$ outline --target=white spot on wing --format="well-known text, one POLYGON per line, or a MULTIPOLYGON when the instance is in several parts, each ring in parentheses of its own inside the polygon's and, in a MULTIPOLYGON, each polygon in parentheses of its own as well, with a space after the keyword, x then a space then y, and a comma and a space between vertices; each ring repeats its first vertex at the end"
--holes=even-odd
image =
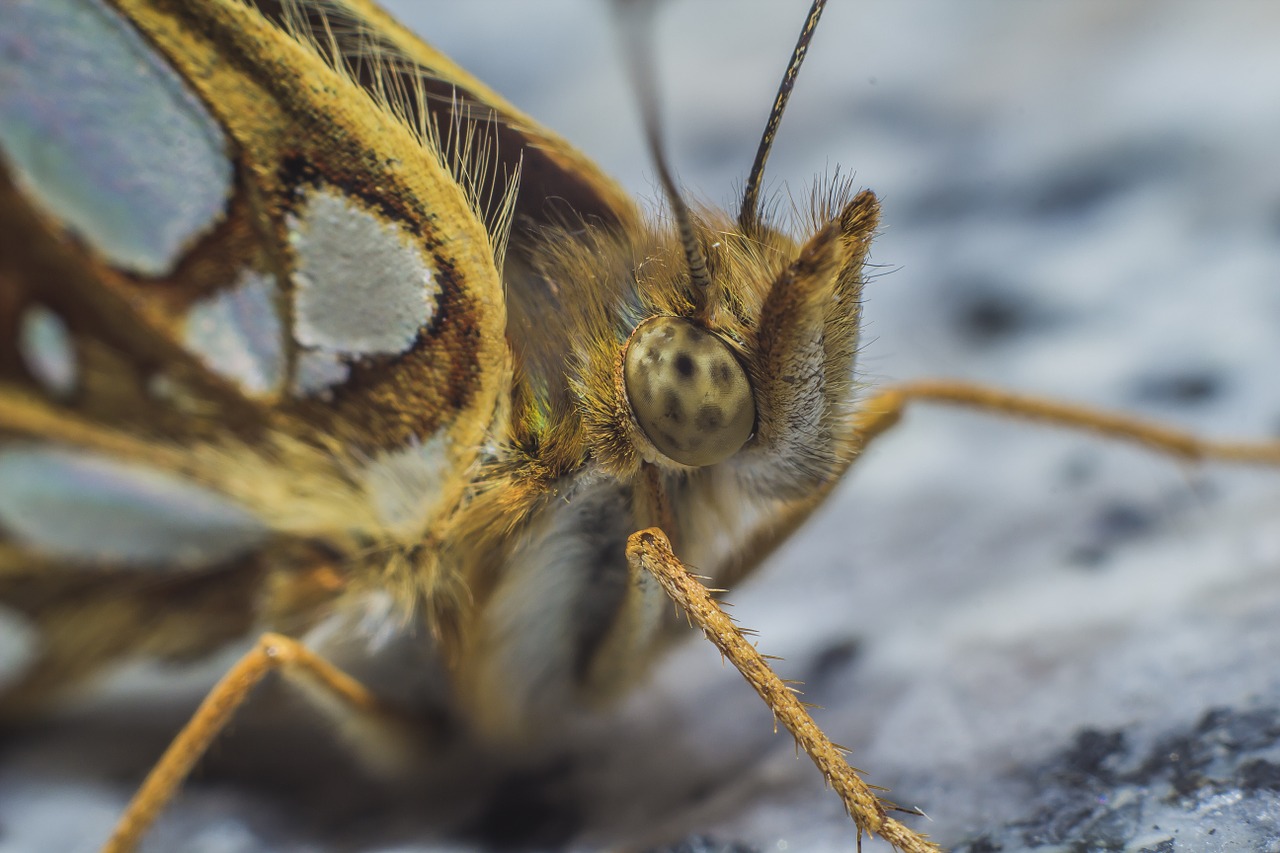
POLYGON ((6 688, 22 675, 37 653, 39 643, 37 631, 26 616, 10 608, 0 605, 0 690, 6 688))
POLYGON ((222 495, 170 473, 82 451, 29 445, 0 449, 0 527, 21 544, 50 556, 76 561, 122 563, 134 566, 168 569, 200 568, 240 554, 263 542, 268 532, 263 523, 247 510, 222 495))
POLYGON ((347 197, 325 189, 311 192, 299 213, 288 218, 290 242, 295 255, 295 338, 304 348, 352 356, 393 355, 407 351, 434 314, 439 288, 424 252, 401 227, 378 217, 347 197))
POLYGON ((442 431, 423 442, 415 441, 401 450, 382 452, 365 464, 362 473, 364 484, 380 520, 391 529, 410 534, 418 532, 440 509, 439 503, 444 494, 444 485, 453 474, 453 464, 446 436, 442 431))
POLYGON ((3 4, 0 24, 0 150, 12 175, 31 199, 68 226, 113 265, 146 275, 162 276, 173 269, 187 246, 217 223, 231 190, 232 170, 222 129, 182 79, 111 5, 100 0, 41 0, 3 4))
POLYGON ((334 353, 323 351, 304 351, 298 352, 293 389, 293 394, 307 396, 314 394, 324 395, 329 388, 345 382, 350 372, 350 366, 334 353))
POLYGON ((77 376, 75 348, 70 334, 60 317, 43 306, 33 305, 24 312, 18 335, 19 350, 28 371, 50 391, 59 396, 66 396, 75 390, 77 376))
POLYGON ((187 315, 184 332, 184 344, 213 370, 234 381, 249 394, 262 395, 274 390, 282 380, 284 369, 282 326, 275 301, 275 278, 246 270, 234 286, 196 304, 187 315))

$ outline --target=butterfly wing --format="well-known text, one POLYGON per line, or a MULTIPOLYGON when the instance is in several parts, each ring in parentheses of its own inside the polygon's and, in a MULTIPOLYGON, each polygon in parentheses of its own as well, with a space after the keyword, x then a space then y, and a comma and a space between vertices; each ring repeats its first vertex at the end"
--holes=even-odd
POLYGON ((547 248, 563 240, 563 232, 608 234, 633 233, 641 226, 642 214, 632 198, 599 167, 559 135, 548 130, 434 48, 424 42, 369 0, 340 2, 259 4, 266 14, 304 32, 318 34, 322 49, 352 70, 352 77, 382 100, 392 102, 410 123, 435 136, 458 183, 466 188, 487 226, 504 244, 501 262, 508 315, 507 336, 515 362, 515 427, 518 441, 522 421, 555 419, 551 412, 569 406, 566 347, 575 346, 574 334, 581 327, 572 318, 585 309, 619 313, 620 295, 606 289, 617 284, 617 276, 599 275, 548 278, 540 267, 547 248))
POLYGON ((0 600, 38 622, 43 632, 81 638, 49 646, 86 657, 106 629, 84 638, 81 626, 126 623, 130 640, 112 648, 194 652, 253 622, 256 589, 283 565, 295 579, 353 566, 342 555, 423 542, 458 503, 508 380, 504 306, 493 241, 471 201, 429 144, 299 33, 234 0, 194 4, 58 0, 12 6, 0 26, 0 369, 0 600), (191 617, 180 640, 160 615, 169 605, 191 617), (223 591, 244 590, 219 600, 201 586, 209 573, 222 573, 223 591), (247 614, 233 620, 194 619, 222 608, 247 614))

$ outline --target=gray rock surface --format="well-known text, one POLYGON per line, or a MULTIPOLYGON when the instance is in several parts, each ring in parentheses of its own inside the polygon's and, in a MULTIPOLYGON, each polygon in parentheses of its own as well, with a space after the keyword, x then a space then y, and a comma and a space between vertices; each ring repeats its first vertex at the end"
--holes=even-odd
MULTIPOLYGON (((872 449, 826 508, 733 597, 735 615, 822 708, 819 722, 896 801, 928 812, 927 832, 966 853, 1002 851, 1280 851, 1280 475, 1182 465, 1083 436, 923 408, 872 449)), ((881 195, 886 215, 866 296, 867 339, 861 367, 869 383, 951 375, 1144 414, 1220 436, 1258 437, 1280 430, 1280 8, 1255 2, 965 4, 871 0, 833 5, 816 40, 770 166, 771 188, 804 201, 813 176, 843 167, 881 195)), ((651 850, 709 853, 855 850, 855 839, 837 801, 741 681, 704 642, 679 647, 651 682, 608 717, 588 722, 566 762, 515 781, 483 811, 491 841, 509 818, 506 849, 651 850)), ((591 2, 449 4, 400 0, 396 12, 479 76, 578 143, 642 196, 657 198, 602 4, 591 2)), ((276 753, 231 739, 218 755, 248 751, 268 770, 199 777, 149 840, 151 851, 479 851, 495 846, 444 839, 427 816, 429 804, 367 786, 341 758, 304 772, 312 742, 276 753)), ((681 178, 703 198, 732 204, 805 4, 671 3, 659 29, 670 149, 681 178)), ((0 741, 0 853, 94 850, 183 705, 148 699, 149 716, 77 717, 0 741)))

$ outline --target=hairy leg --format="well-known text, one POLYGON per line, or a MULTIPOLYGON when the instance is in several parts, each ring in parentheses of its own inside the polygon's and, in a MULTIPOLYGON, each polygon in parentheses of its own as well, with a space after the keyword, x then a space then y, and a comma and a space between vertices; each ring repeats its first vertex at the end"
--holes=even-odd
POLYGON ((175 796, 199 759, 206 753, 214 739, 225 729, 256 685, 272 672, 278 671, 299 685, 327 711, 334 711, 357 720, 365 731, 395 729, 401 721, 361 684, 294 640, 279 634, 267 633, 227 673, 211 691, 147 776, 116 825, 111 837, 103 848, 103 853, 127 853, 134 850, 160 813, 175 796))
POLYGON ((886 814, 893 807, 882 802, 845 759, 845 751, 830 740, 814 721, 792 687, 781 680, 772 670, 765 655, 744 637, 743 632, 713 599, 710 591, 678 561, 661 529, 652 528, 632 534, 627 545, 628 563, 651 574, 729 661, 733 664, 771 709, 775 717, 793 736, 842 799, 859 832, 859 847, 862 832, 874 833, 906 853, 938 853, 939 847, 886 814))

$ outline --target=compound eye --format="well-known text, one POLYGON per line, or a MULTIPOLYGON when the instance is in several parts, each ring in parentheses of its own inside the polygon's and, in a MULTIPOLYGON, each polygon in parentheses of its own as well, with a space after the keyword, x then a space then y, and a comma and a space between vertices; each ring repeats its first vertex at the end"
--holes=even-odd
POLYGON ((746 373, 729 348, 719 337, 679 317, 656 317, 642 323, 632 334, 624 360, 624 381, 631 409, 644 434, 662 454, 683 465, 698 467, 719 463, 739 450, 751 435, 756 417, 752 389, 746 373))

